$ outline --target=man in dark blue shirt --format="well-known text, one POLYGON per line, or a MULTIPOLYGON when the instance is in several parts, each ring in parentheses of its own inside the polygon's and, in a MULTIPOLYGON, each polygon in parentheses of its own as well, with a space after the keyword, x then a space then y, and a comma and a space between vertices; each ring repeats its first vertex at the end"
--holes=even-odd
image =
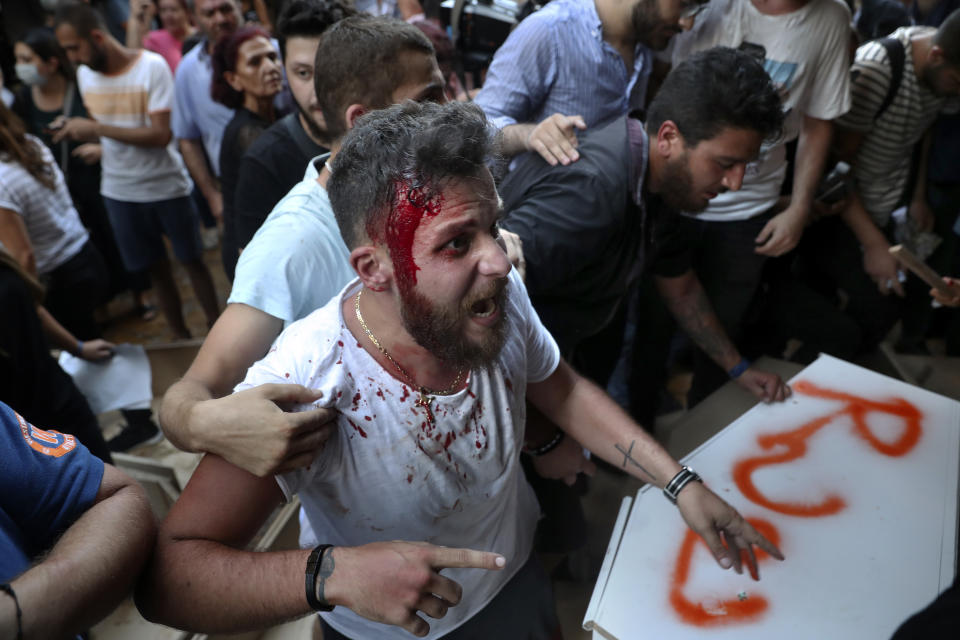
POLYGON ((0 590, 0 637, 64 637, 81 632, 107 615, 127 595, 151 549, 155 534, 155 523, 143 490, 131 478, 92 455, 74 436, 57 431, 40 429, 0 402, 0 590))

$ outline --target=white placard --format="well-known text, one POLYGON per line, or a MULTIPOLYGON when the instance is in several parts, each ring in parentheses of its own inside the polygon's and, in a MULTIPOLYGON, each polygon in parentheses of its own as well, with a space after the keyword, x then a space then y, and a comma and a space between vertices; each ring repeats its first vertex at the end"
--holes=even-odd
POLYGON ((59 364, 73 379, 77 386, 86 398, 92 410, 96 414, 117 409, 134 409, 149 408, 152 397, 150 364, 144 348, 140 345, 128 344, 117 344, 113 356, 105 361, 89 362, 73 356, 65 351, 60 353, 59 364))
POLYGON ((616 554, 601 573, 583 625, 601 636, 620 640, 705 638, 777 639, 842 638, 846 640, 887 638, 906 618, 929 603, 954 580, 957 533, 958 463, 960 459, 960 403, 823 355, 792 380, 795 396, 785 403, 756 406, 693 452, 685 461, 702 475, 709 486, 749 519, 762 521, 788 559, 781 563, 767 557, 760 560, 760 581, 720 569, 698 538, 688 554, 683 548, 688 531, 676 510, 657 489, 647 486, 639 491, 624 525, 615 529, 608 553, 616 554))

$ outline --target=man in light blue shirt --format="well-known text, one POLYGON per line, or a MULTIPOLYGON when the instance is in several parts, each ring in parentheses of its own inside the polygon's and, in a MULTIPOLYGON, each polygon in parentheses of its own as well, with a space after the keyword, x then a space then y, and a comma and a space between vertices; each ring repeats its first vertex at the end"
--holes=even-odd
POLYGON ((475 99, 493 123, 503 129, 505 153, 513 155, 526 151, 535 151, 551 164, 568 164, 578 159, 576 132, 625 114, 631 109, 643 107, 652 66, 652 52, 664 49, 672 36, 693 26, 695 16, 705 4, 706 0, 554 0, 550 4, 527 18, 514 30, 493 58, 484 87, 475 99))
POLYGON ((233 116, 233 111, 212 99, 210 89, 212 73, 211 52, 215 43, 223 36, 233 32, 244 22, 236 0, 195 0, 194 7, 197 22, 206 37, 182 58, 175 76, 175 102, 171 119, 171 129, 174 137, 178 140, 181 153, 194 182, 206 200, 213 215, 219 220, 222 215, 222 197, 215 179, 219 174, 219 154, 223 131, 233 116))

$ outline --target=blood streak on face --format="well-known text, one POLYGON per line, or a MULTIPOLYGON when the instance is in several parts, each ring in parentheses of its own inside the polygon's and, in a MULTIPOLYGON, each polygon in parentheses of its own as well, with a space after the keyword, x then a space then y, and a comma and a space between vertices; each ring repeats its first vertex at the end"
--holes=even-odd
MULTIPOLYGON (((709 607, 702 602, 691 601, 684 592, 690 573, 692 557, 697 544, 705 544, 697 534, 688 529, 679 551, 672 580, 669 598, 670 604, 683 622, 700 627, 710 627, 751 622, 758 618, 770 605, 764 596, 752 594, 748 599, 733 598, 715 603, 711 603, 709 607)), ((780 545, 779 532, 770 522, 760 519, 749 519, 750 524, 776 546, 780 545)), ((756 557, 758 562, 769 556, 758 547, 756 557)))
POLYGON ((903 456, 914 448, 922 434, 921 423, 924 415, 913 405, 902 398, 894 398, 884 401, 875 401, 844 393, 818 387, 807 381, 799 381, 792 385, 795 392, 810 396, 843 402, 844 406, 838 410, 810 421, 791 431, 758 436, 757 442, 761 448, 766 450, 775 449, 778 453, 750 457, 737 462, 733 469, 733 477, 738 487, 745 497, 757 504, 782 514, 800 517, 820 517, 837 513, 845 507, 845 501, 839 495, 828 495, 818 503, 784 502, 774 501, 763 493, 753 482, 752 475, 756 470, 766 466, 782 464, 804 457, 808 449, 808 439, 825 426, 845 416, 852 420, 855 434, 881 454, 891 457, 903 456), (903 419, 904 428, 898 439, 892 443, 880 440, 870 429, 865 417, 871 413, 885 413, 903 419))
MULTIPOLYGON (((413 243, 416 232, 425 216, 435 216, 441 212, 443 197, 439 192, 428 196, 427 187, 413 187, 407 183, 398 180, 395 184, 395 198, 386 222, 384 239, 390 253, 397 279, 398 287, 405 292, 412 291, 417 281, 416 273, 419 269, 413 257, 413 243)), ((380 234, 368 225, 367 233, 371 238, 376 239, 380 234)))

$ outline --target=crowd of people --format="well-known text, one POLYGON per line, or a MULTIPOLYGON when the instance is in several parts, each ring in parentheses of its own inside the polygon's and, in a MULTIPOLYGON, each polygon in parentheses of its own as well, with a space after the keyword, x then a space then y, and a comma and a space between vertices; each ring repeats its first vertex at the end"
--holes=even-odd
MULTIPOLYGON (((959 283, 944 277, 950 296, 907 274, 888 249, 901 243, 943 275, 960 271, 960 0, 555 0, 534 4, 487 61, 479 89, 463 73, 465 12, 452 25, 433 0, 91 0, 33 1, 0 8, 13 73, 3 76, 13 90, 0 106, 0 457, 0 632, 16 637, 71 637, 92 625, 136 585, 137 606, 149 620, 204 634, 248 631, 318 611, 323 638, 562 638, 542 553, 575 554, 587 537, 580 495, 598 460, 662 489, 725 570, 755 563, 755 547, 783 560, 781 552, 651 436, 670 367, 687 361, 693 370, 690 407, 731 379, 764 402, 783 402, 792 392, 779 376, 752 364, 762 354, 808 363, 822 351, 846 359, 862 358, 895 334, 898 351, 923 354, 929 336, 944 336, 948 355, 960 355, 960 312, 959 283), (90 361, 112 356, 96 311, 111 297, 130 290, 139 315, 162 315, 173 339, 190 338, 169 254, 185 269, 209 330, 189 371, 165 394, 158 416, 165 437, 179 449, 207 454, 166 519, 156 526, 138 485, 111 466, 112 456, 158 435, 149 411, 127 411, 128 431, 106 443, 84 398, 49 353, 52 346, 90 361), (254 553, 243 550, 280 502, 300 497, 300 551, 254 553), (203 251, 217 245, 231 291, 221 310, 203 251), (605 389, 627 389, 615 402, 605 389)), ((942 600, 897 631, 902 639, 951 623, 951 600, 942 600)))

